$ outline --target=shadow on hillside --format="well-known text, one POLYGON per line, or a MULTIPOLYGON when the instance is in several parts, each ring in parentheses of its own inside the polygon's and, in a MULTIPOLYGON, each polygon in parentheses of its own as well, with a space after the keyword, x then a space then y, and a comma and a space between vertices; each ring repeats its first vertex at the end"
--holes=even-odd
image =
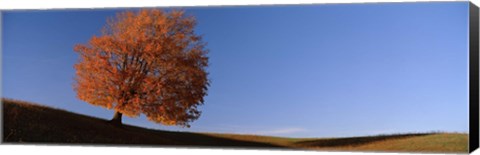
POLYGON ((174 146, 201 147, 205 146, 212 147, 241 147, 264 148, 286 148, 283 146, 279 146, 271 144, 230 139, 211 136, 199 133, 181 132, 176 132, 148 129, 128 125, 124 125, 120 127, 111 125, 105 120, 61 110, 33 104, 26 102, 4 99, 2 99, 3 105, 3 142, 12 144, 17 143, 30 143, 55 144, 70 145, 75 144, 90 145, 94 144, 99 145, 158 146, 174 146))
POLYGON ((412 134, 390 135, 383 135, 373 136, 363 137, 341 138, 328 139, 312 140, 296 142, 295 145, 305 146, 310 147, 331 147, 350 146, 354 146, 366 144, 379 141, 397 139, 411 137, 420 136, 424 136, 433 134, 435 133, 423 133, 419 134, 412 134))
MULTIPOLYGON (((128 130, 133 132, 137 132, 140 130, 147 135, 155 135, 163 139, 167 139, 171 142, 161 144, 161 145, 174 146, 197 146, 220 147, 243 147, 264 148, 286 148, 285 146, 281 146, 272 144, 257 142, 237 140, 226 138, 217 137, 199 133, 183 132, 175 132, 156 130, 144 129, 139 127, 131 126, 125 126, 124 130, 128 130)), ((160 144, 156 141, 143 141, 139 143, 131 143, 129 144, 152 145, 156 145, 160 144)))

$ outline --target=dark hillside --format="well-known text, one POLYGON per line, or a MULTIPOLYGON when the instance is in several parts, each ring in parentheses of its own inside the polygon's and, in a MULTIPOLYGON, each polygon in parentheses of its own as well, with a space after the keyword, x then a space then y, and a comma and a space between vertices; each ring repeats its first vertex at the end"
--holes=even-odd
POLYGON ((467 153, 468 149, 468 134, 456 133, 427 133, 382 135, 359 137, 329 138, 292 138, 250 135, 207 133, 177 132, 147 129, 129 125, 115 126, 102 119, 86 116, 35 104, 15 100, 3 99, 3 142, 11 144, 25 143, 42 144, 53 144, 114 145, 169 146, 200 147, 220 147, 278 149, 304 149, 346 151, 418 152, 444 152, 467 153))
POLYGON ((198 133, 180 132, 173 132, 147 129, 133 126, 125 125, 121 127, 111 125, 105 120, 42 106, 24 102, 5 99, 3 101, 3 121, 4 125, 3 136, 3 142, 9 143, 20 142, 43 143, 55 143, 60 144, 64 143, 83 144, 102 144, 106 145, 113 144, 154 145, 209 146, 232 147, 242 146, 243 147, 265 147, 270 148, 279 146, 264 143, 243 141, 216 137, 198 133))

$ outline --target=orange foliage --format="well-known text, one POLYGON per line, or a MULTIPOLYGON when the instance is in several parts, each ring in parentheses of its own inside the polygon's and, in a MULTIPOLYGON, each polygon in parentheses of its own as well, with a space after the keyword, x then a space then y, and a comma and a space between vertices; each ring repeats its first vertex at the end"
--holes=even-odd
POLYGON ((208 63, 207 51, 201 37, 193 32, 196 22, 195 18, 185 15, 183 11, 175 11, 166 12, 156 9, 150 9, 137 12, 129 11, 117 14, 116 18, 109 19, 100 36, 93 36, 87 44, 76 45, 74 49, 79 55, 79 62, 74 66, 76 70, 76 82, 74 86, 78 98, 91 104, 111 109, 131 117, 136 117, 143 113, 149 120, 166 125, 173 125, 188 126, 189 122, 197 119, 201 113, 196 107, 204 103, 203 98, 206 94, 209 83, 206 70, 208 63))

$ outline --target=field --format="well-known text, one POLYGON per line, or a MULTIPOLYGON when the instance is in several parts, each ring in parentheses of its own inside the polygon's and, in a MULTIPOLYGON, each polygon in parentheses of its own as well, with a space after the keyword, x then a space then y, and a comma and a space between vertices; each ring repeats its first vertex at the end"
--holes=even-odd
POLYGON ((105 120, 97 118, 73 113, 36 104, 13 100, 6 99, 2 99, 3 107, 3 142, 13 144, 26 143, 59 144, 68 143, 72 145, 102 145, 107 146, 111 145, 148 146, 181 146, 185 147, 236 148, 274 149, 313 150, 340 151, 397 152, 436 152, 459 153, 467 153, 468 149, 468 134, 454 133, 425 133, 382 135, 360 137, 338 138, 289 138, 253 135, 224 134, 210 133, 177 132, 147 129, 130 125, 116 126, 110 124, 105 120))

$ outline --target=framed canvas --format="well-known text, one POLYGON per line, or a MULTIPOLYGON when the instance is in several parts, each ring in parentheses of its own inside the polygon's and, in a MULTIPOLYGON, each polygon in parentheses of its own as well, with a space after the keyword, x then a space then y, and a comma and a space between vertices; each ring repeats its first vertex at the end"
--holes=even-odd
POLYGON ((439 153, 470 153, 479 147, 479 14, 477 5, 467 1, 421 2, 273 5, 171 7, 22 10, 1 10, 2 128, 2 144, 143 147, 239 149, 296 151, 300 150, 354 152, 439 153))

